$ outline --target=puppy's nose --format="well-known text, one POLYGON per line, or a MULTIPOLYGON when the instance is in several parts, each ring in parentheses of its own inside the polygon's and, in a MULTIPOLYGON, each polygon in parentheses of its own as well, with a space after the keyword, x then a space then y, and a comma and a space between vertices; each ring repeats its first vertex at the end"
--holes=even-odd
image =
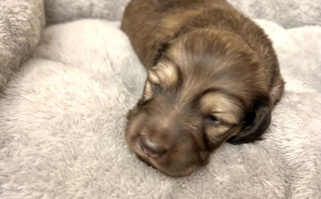
POLYGON ((144 137, 141 137, 141 146, 145 153, 147 153, 150 157, 155 158, 162 157, 160 156, 164 155, 167 151, 168 150, 159 144, 152 142, 144 137))

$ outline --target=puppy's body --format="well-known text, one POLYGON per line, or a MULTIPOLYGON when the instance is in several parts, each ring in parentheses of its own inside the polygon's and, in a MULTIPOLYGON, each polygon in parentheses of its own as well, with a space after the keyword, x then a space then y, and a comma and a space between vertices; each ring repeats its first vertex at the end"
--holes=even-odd
POLYGON ((122 29, 128 36, 141 61, 149 72, 149 77, 146 83, 144 95, 136 107, 129 113, 126 137, 128 144, 135 152, 141 158, 167 174, 175 176, 188 174, 196 167, 206 162, 209 152, 228 139, 233 144, 255 141, 266 130, 270 122, 272 109, 282 96, 284 84, 279 71, 278 61, 270 41, 261 29, 249 19, 237 11, 224 0, 132 0, 126 9, 122 25, 122 29))

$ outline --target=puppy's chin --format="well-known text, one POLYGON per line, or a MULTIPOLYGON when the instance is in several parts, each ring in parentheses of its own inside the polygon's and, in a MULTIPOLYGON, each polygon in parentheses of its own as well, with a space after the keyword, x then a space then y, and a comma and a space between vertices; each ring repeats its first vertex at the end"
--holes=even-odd
POLYGON ((170 169, 166 167, 164 167, 158 164, 159 159, 153 159, 150 157, 144 154, 145 153, 139 150, 133 150, 138 158, 148 166, 150 166, 160 171, 166 175, 173 177, 180 177, 189 175, 195 171, 199 166, 200 165, 190 165, 190 166, 179 169, 180 168, 174 169, 170 169))

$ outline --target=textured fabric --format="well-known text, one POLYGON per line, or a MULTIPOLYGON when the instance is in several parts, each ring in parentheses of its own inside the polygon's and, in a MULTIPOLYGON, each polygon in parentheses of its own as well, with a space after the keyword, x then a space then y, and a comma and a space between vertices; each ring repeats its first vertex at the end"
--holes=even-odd
POLYGON ((282 25, 287 28, 294 27, 309 25, 321 25, 321 0, 310 0, 306 1, 298 0, 264 0, 266 1, 258 0, 228 0, 230 3, 247 15, 253 18, 259 18, 274 21, 282 25))
POLYGON ((207 166, 187 177, 181 178, 170 178, 156 170, 147 166, 130 153, 124 141, 125 114, 136 102, 141 93, 146 75, 132 49, 126 36, 116 28, 117 24, 96 20, 83 20, 65 24, 52 26, 45 30, 41 44, 34 53, 32 59, 25 63, 17 74, 10 82, 0 102, 0 199, 35 198, 147 198, 217 198, 221 199, 238 198, 289 198, 321 198, 321 132, 321 103, 320 82, 321 27, 305 27, 286 30, 275 23, 261 20, 256 21, 263 27, 273 40, 281 65, 281 69, 287 83, 284 97, 273 113, 273 120, 264 140, 256 143, 236 146, 225 144, 213 153, 207 166))
MULTIPOLYGON (((276 22, 287 28, 292 27, 297 27, 305 25, 321 25, 321 0, 310 0, 306 1, 298 0, 269 0, 265 1, 259 0, 228 0, 231 4, 250 17, 271 20, 276 22)), ((47 24, 51 24, 75 20, 81 18, 101 18, 111 20, 120 20, 124 9, 126 5, 130 0, 53 0, 44 0, 46 7, 47 24)))
POLYGON ((111 20, 119 20, 122 18, 122 14, 127 4, 130 0, 70 0, 44 0, 45 4, 47 24, 49 25, 51 24, 64 22, 71 21, 82 18, 99 18, 111 20))
POLYGON ((0 5, 0 90, 2 90, 5 85, 12 76, 19 68, 20 64, 26 60, 30 54, 33 48, 38 44, 40 37, 44 24, 44 17, 43 0, 1 0, 0 5))

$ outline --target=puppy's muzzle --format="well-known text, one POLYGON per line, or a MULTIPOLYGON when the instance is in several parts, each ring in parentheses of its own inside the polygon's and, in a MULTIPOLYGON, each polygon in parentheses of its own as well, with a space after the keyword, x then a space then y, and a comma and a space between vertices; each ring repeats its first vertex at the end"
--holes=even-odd
POLYGON ((152 158, 158 158, 166 154, 167 153, 167 149, 159 143, 153 142, 146 138, 147 137, 142 136, 140 139, 140 144, 142 149, 146 155, 152 158))

